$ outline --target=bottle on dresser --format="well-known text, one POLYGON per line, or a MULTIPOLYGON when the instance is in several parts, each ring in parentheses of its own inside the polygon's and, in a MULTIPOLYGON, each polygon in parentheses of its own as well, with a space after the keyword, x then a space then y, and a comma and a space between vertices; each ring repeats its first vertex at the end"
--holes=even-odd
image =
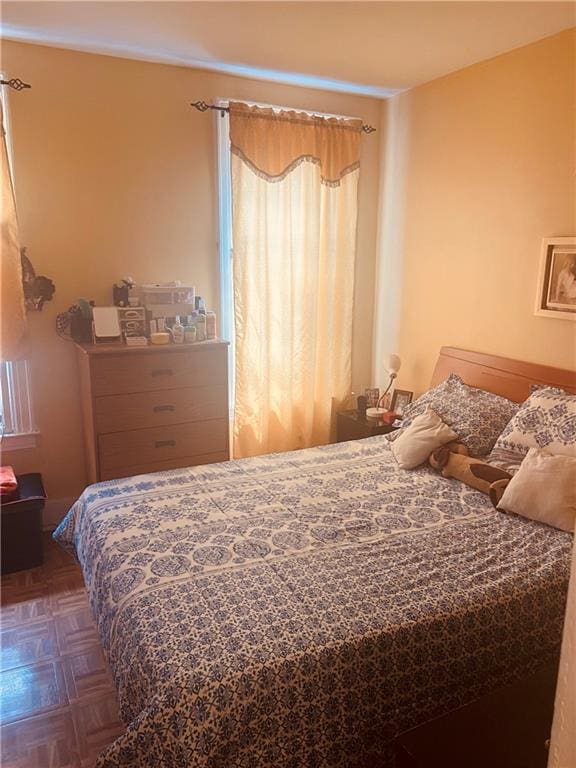
POLYGON ((216 339, 216 314, 212 311, 206 311, 205 319, 206 329, 206 339, 216 339))
POLYGON ((185 332, 184 327, 181 323, 179 315, 175 318, 175 322, 171 329, 172 339, 174 343, 178 344, 182 344, 184 341, 185 332))
POLYGON ((206 315, 201 313, 197 316, 195 324, 197 333, 197 341, 202 341, 206 340, 206 315))

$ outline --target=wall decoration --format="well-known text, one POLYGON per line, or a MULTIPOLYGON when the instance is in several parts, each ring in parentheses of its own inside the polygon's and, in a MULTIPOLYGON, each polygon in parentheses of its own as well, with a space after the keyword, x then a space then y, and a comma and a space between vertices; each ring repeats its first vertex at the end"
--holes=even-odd
POLYGON ((34 268, 26 253, 26 248, 22 248, 20 252, 22 269, 22 278, 23 288, 26 310, 31 311, 41 311, 43 307, 44 302, 51 300, 55 291, 55 287, 53 281, 47 277, 43 276, 37 276, 34 268))
POLYGON ((413 396, 413 392, 399 389, 395 389, 393 394, 390 408, 393 413, 402 418, 406 406, 411 403, 413 396))
POLYGON ((535 312, 535 315, 576 321, 576 237, 557 237, 543 239, 542 244, 535 312))

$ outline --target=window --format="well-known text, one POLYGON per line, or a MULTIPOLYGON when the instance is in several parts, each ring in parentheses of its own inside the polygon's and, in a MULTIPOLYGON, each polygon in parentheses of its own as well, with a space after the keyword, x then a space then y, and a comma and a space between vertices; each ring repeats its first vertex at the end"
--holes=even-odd
MULTIPOLYGON (((255 105, 246 102, 229 104, 230 140, 223 141, 227 117, 217 117, 220 142, 220 233, 222 289, 231 285, 234 309, 234 457, 286 451, 329 442, 333 409, 347 398, 350 390, 354 281, 356 247, 361 119, 302 112, 283 107, 255 105), (224 162, 229 161, 232 180, 232 224, 230 228, 229 198, 230 174, 224 162)), ((223 289, 221 313, 233 308, 223 289)), ((216 112, 225 111, 217 103, 216 112)))
MULTIPOLYGON (((228 111, 214 112, 217 128, 218 164, 219 220, 220 303, 219 334, 221 338, 230 342, 229 353, 229 405, 231 417, 233 419, 234 404, 235 362, 234 301, 233 270, 232 205, 230 142, 230 123, 228 111)), ((283 107, 250 101, 246 101, 247 104, 280 110, 285 109, 283 107)), ((228 99, 216 99, 214 103, 227 109, 229 103, 228 99)), ((342 117, 318 112, 306 112, 310 114, 329 117, 342 117)))
POLYGON ((14 362, 1 362, 0 367, 0 428, 3 439, 3 445, 10 449, 32 447, 35 443, 34 437, 37 432, 35 425, 30 394, 29 366, 26 360, 14 362))
MULTIPOLYGON (((232 235, 232 209, 231 186, 229 116, 227 112, 220 113, 216 112, 218 136, 219 211, 219 248, 220 270, 220 336, 230 342, 229 353, 229 399, 230 413, 233 414, 234 402, 234 377, 235 373, 234 342, 234 313, 232 267, 233 250, 232 235)), ((227 106, 227 102, 219 101, 218 105, 227 106)))
MULTIPOLYGON (((35 446, 35 436, 37 432, 35 424, 30 392, 31 392, 28 361, 23 360, 15 362, 6 361, 0 362, 0 435, 2 439, 2 448, 7 449, 14 449, 31 447, 35 446)), ((0 87, 0 96, 2 107, 4 127, 10 172, 13 179, 12 148, 10 130, 10 123, 6 87, 0 87)))

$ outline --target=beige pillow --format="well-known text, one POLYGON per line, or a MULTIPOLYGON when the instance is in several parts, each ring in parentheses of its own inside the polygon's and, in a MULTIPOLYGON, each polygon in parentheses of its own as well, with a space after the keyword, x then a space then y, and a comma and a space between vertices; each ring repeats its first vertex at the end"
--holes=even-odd
POLYGON ((531 448, 522 462, 519 469, 506 488, 497 509, 523 516, 569 532, 574 531, 576 518, 576 458, 559 455, 553 455, 542 449, 531 448))
POLYGON ((442 445, 455 439, 459 436, 449 427, 440 418, 431 408, 427 407, 424 413, 414 418, 412 422, 392 444, 391 449, 400 467, 404 469, 413 469, 427 460, 431 452, 442 445))

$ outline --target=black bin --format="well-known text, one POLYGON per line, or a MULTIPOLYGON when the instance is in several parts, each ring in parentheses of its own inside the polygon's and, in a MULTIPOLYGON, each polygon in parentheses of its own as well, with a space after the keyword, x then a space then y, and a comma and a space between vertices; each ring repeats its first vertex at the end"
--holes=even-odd
POLYGON ((15 497, 1 503, 1 573, 5 574, 42 565, 43 560, 42 541, 42 511, 44 507, 46 497, 41 475, 37 473, 17 475, 18 487, 15 497))

